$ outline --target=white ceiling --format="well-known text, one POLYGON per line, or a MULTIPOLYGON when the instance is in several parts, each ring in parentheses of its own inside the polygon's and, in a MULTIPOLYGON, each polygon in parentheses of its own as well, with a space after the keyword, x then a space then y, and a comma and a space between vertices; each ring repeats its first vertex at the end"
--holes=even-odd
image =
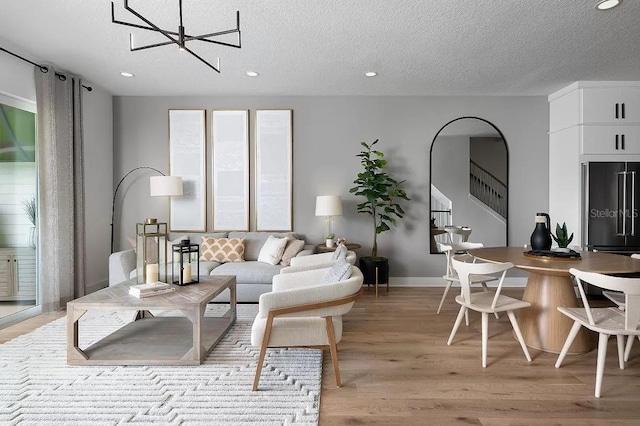
MULTIPOLYGON (((163 35, 112 24, 109 0, 3 0, 0 17, 0 45, 39 61, 51 63, 75 73, 117 95, 546 95, 576 80, 640 80, 640 0, 626 0, 616 9, 600 13, 593 8, 597 0, 257 0, 183 0, 185 32, 194 35, 234 28, 236 10, 241 11, 242 49, 235 49, 192 40, 187 46, 213 63, 220 57, 221 75, 173 45, 129 53, 129 32, 133 32, 135 45, 165 41, 163 35), (380 74, 374 78, 364 78, 363 73, 372 69, 380 74), (137 75, 127 80, 118 74, 124 70, 137 75), (261 73, 257 79, 245 75, 249 69, 261 73)), ((130 5, 163 29, 178 31, 178 0, 130 0, 130 5)), ((117 19, 139 23, 123 7, 124 0, 114 0, 117 19)))

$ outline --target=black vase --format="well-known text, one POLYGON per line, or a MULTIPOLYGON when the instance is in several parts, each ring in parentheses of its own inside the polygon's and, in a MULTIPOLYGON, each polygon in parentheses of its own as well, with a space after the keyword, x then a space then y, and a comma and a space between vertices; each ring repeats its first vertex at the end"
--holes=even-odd
POLYGON ((530 238, 531 250, 550 250, 552 243, 551 235, 548 229, 544 223, 537 223, 535 228, 530 238))
POLYGON ((377 284, 387 284, 389 280, 389 264, 387 258, 378 257, 374 258, 370 257, 360 257, 359 262, 360 268, 363 274, 365 284, 376 284, 376 268, 377 270, 377 284))

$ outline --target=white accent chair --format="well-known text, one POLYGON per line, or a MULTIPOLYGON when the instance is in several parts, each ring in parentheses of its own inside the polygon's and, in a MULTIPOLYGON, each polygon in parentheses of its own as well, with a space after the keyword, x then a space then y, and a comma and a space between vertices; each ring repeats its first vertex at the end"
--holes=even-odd
MULTIPOLYGON (((439 315, 450 288, 454 282, 459 282, 459 278, 454 268, 453 268, 451 260, 454 255, 467 252, 469 250, 483 247, 483 243, 464 242, 459 243, 453 243, 449 245, 438 243, 438 250, 446 254, 446 271, 442 278, 446 281, 446 286, 437 311, 439 315)), ((486 283, 497 279, 497 277, 489 275, 474 275, 470 277, 470 285, 481 284, 486 291, 488 288, 486 283)), ((465 315, 465 321, 467 326, 469 325, 468 314, 467 312, 465 315)))
POLYGON ((267 348, 298 347, 317 348, 330 350, 337 386, 341 386, 338 361, 337 346, 342 336, 342 316, 350 311, 356 299, 362 294, 363 273, 356 267, 351 265, 351 277, 345 280, 331 283, 322 282, 330 268, 317 269, 277 275, 273 277, 273 290, 260 296, 258 313, 252 327, 251 340, 252 345, 261 348, 254 381, 253 390, 257 390, 267 348))
POLYGON ((514 312, 515 310, 529 307, 530 303, 506 296, 501 294, 502 287, 507 270, 513 267, 513 263, 485 263, 475 262, 474 258, 468 254, 455 256, 452 259, 453 268, 457 271, 463 293, 455 298, 461 307, 450 336, 446 345, 451 344, 467 310, 471 309, 482 313, 482 367, 486 369, 487 361, 488 333, 488 315, 506 311, 525 356, 530 363, 531 358, 518 325, 514 312), (480 274, 484 275, 502 273, 496 291, 471 292, 470 276, 480 274))
POLYGON ((569 271, 576 279, 584 307, 580 308, 557 307, 558 311, 574 320, 574 324, 567 338, 555 365, 556 369, 560 367, 571 345, 582 326, 592 331, 599 333, 598 353, 596 371, 595 396, 600 398, 608 339, 612 335, 617 336, 618 356, 620 369, 624 369, 624 336, 629 336, 633 339, 636 335, 640 340, 640 331, 638 327, 640 323, 640 279, 609 276, 597 273, 581 271, 572 267, 569 271), (625 311, 615 307, 594 308, 590 306, 583 287, 584 282, 608 290, 622 292, 625 296, 625 311))

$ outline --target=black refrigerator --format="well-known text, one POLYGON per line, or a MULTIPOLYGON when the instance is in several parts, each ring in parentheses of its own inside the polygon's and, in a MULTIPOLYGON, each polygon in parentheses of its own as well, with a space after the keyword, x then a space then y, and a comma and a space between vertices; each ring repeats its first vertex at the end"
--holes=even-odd
POLYGON ((587 249, 592 250, 631 255, 635 253, 640 253, 640 220, 639 216, 640 202, 640 162, 589 162, 588 169, 586 199, 587 249))

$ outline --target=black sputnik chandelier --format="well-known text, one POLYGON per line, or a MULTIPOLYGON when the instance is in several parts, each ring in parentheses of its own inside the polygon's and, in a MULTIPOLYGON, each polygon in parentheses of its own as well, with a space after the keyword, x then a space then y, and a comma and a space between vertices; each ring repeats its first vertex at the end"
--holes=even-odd
POLYGON ((134 47, 132 34, 130 34, 130 51, 136 51, 169 45, 174 44, 178 45, 180 50, 188 52, 203 63, 220 74, 220 59, 217 58, 216 67, 201 57, 186 46, 187 42, 195 40, 210 43, 241 49, 240 13, 236 11, 236 28, 234 29, 215 32, 194 36, 185 33, 185 29, 183 25, 182 0, 179 0, 179 22, 178 32, 168 31, 160 28, 131 7, 128 0, 124 0, 124 8, 133 15, 148 25, 148 26, 121 21, 115 19, 115 7, 112 1, 111 6, 112 23, 118 24, 160 33, 170 40, 169 41, 142 46, 134 47), (237 33, 237 44, 228 43, 217 40, 211 38, 237 33))

